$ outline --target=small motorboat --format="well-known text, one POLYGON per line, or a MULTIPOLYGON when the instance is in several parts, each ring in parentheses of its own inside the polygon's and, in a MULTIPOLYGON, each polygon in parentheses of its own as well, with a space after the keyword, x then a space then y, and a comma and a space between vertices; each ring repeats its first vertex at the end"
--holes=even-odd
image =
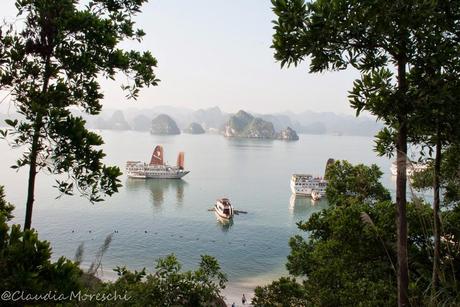
POLYGON ((314 190, 312 190, 311 195, 312 200, 316 201, 321 199, 321 195, 318 191, 314 190))
POLYGON ((217 200, 215 206, 214 205, 214 210, 217 216, 221 218, 221 219, 228 220, 232 219, 234 215, 234 210, 228 198, 222 198, 217 200))

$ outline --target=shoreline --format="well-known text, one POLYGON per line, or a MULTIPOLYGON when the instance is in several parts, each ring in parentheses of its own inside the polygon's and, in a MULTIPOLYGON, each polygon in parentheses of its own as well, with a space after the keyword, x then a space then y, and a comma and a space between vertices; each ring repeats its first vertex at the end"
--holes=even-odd
MULTIPOLYGON (((222 290, 221 293, 225 302, 227 306, 231 306, 234 302, 236 306, 252 306, 251 301, 254 296, 254 291, 257 286, 264 286, 270 283, 274 280, 282 276, 287 274, 288 272, 274 271, 263 274, 256 276, 243 278, 227 282, 225 289, 222 290), (246 303, 247 304, 243 305, 241 301, 243 293, 246 298, 246 303)), ((100 279, 104 281, 114 281, 119 277, 115 271, 103 269, 102 274, 95 275, 100 279)), ((81 269, 87 269, 86 267, 81 269)))

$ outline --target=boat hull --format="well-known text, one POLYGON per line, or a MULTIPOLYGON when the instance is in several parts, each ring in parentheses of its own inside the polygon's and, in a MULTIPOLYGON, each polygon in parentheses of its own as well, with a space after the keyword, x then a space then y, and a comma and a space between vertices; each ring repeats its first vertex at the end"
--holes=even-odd
POLYGON ((214 211, 216 215, 220 218, 224 220, 228 220, 232 219, 234 214, 233 209, 234 208, 230 205, 227 206, 225 210, 227 210, 227 207, 229 213, 225 213, 221 208, 222 204, 218 202, 217 202, 214 207, 214 211))
POLYGON ((219 222, 224 223, 226 223, 230 222, 233 218, 233 216, 229 217, 224 215, 219 214, 217 211, 218 210, 214 210, 215 215, 219 222))
POLYGON ((173 166, 165 165, 149 164, 138 161, 128 161, 126 165, 126 173, 129 178, 146 179, 179 179, 183 177, 190 172, 182 168, 173 166))
POLYGON ((228 215, 224 214, 218 210, 216 208, 215 210, 215 214, 220 218, 224 220, 229 220, 233 218, 233 215, 228 215))
POLYGON ((305 196, 311 196, 311 193, 312 189, 306 188, 308 189, 296 188, 295 186, 291 186, 291 192, 296 195, 305 196))
POLYGON ((160 174, 151 174, 147 173, 143 174, 129 173, 126 175, 130 178, 143 179, 180 179, 189 173, 189 171, 183 171, 181 172, 162 173, 160 174))

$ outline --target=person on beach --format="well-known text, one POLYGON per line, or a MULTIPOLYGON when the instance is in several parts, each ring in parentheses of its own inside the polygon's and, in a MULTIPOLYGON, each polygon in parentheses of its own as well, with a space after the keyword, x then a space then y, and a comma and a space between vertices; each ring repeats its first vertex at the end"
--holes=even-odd
POLYGON ((246 303, 246 299, 245 294, 243 294, 242 299, 242 304, 244 305, 246 303))

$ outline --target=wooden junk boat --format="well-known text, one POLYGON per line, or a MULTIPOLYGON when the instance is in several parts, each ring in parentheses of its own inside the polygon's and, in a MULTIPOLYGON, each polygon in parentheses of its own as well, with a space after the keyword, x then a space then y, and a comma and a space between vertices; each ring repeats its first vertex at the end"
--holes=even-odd
POLYGON ((179 152, 177 160, 177 166, 171 166, 166 164, 163 159, 164 153, 162 145, 157 145, 154 150, 151 159, 150 163, 147 163, 139 161, 127 161, 126 166, 126 170, 128 177, 145 179, 149 178, 158 179, 180 179, 190 172, 184 169, 184 152, 179 152))

